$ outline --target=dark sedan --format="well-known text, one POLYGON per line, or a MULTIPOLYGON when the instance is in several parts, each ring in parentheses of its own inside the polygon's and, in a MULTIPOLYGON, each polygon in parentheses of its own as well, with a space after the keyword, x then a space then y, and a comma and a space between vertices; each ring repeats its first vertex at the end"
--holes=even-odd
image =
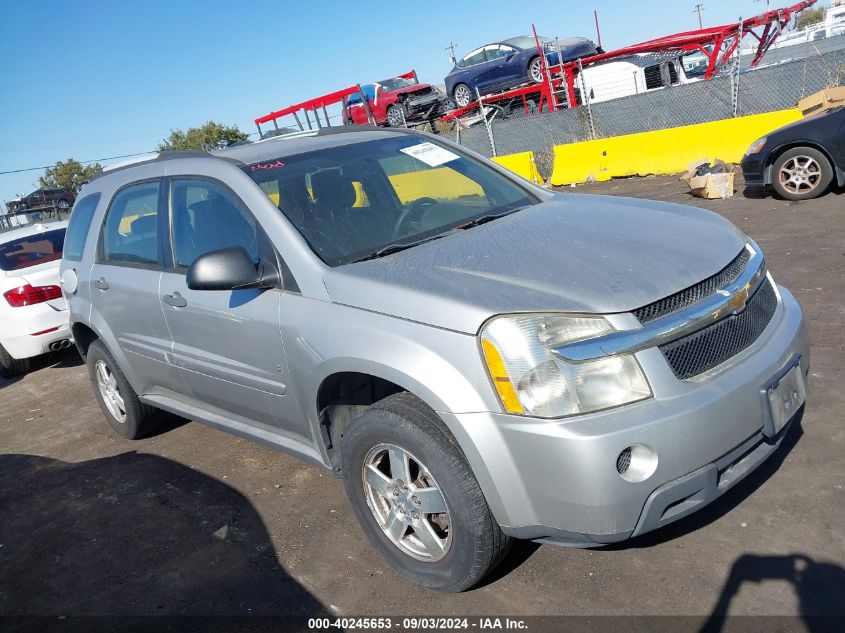
POLYGON ((747 151, 741 165, 746 185, 750 187, 771 186, 779 196, 789 200, 805 200, 817 197, 826 191, 834 180, 840 186, 845 185, 845 107, 839 107, 823 113, 814 115, 778 129, 755 141, 747 151))
MULTIPOLYGON (((520 36, 477 48, 460 59, 444 80, 448 94, 460 108, 476 99, 476 90, 483 95, 530 82, 539 83, 543 80, 541 60, 534 36, 520 36)), ((596 54, 599 50, 591 40, 584 38, 568 38, 557 41, 550 38, 539 38, 548 64, 553 65, 596 54), (557 49, 558 44, 560 48, 560 56, 557 49)))

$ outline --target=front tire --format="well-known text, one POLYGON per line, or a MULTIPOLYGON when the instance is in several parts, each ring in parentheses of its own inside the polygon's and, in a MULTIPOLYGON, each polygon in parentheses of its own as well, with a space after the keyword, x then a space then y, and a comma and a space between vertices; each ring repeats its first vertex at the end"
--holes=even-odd
POLYGON ((772 168, 772 185, 778 195, 788 200, 799 201, 815 198, 822 194, 830 185, 833 179, 833 169, 826 156, 816 149, 809 147, 799 147, 788 150, 776 159, 772 168))
POLYGON ((342 454, 345 488, 355 515, 373 545, 392 567, 418 584, 443 592, 458 592, 472 587, 493 569, 506 555, 510 542, 493 517, 477 481, 462 453, 436 413, 410 393, 399 393, 376 403, 351 422, 344 435, 342 454))
POLYGON ((12 357, 2 345, 0 345, 0 374, 3 378, 10 379, 24 374, 30 370, 30 359, 16 359, 12 357))
POLYGON ((140 402, 135 392, 111 354, 103 343, 98 340, 90 344, 87 354, 86 362, 96 398, 104 415, 111 426, 124 439, 138 439, 146 436, 155 430, 159 421, 156 409, 140 402))
POLYGON ((386 122, 389 127, 403 127, 405 124, 405 118, 402 112, 401 106, 391 105, 386 112, 386 122))

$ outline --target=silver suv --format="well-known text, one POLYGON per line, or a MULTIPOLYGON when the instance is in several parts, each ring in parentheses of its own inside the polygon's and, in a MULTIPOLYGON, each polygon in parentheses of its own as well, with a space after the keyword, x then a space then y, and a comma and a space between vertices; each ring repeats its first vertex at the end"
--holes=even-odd
POLYGON ((88 366, 96 398, 113 429, 128 439, 152 432, 159 409, 209 424, 306 459, 344 479, 352 511, 377 550, 399 571, 424 586, 457 592, 475 584, 503 558, 513 537, 575 548, 614 543, 651 531, 706 506, 776 451, 805 402, 810 351, 800 308, 790 291, 773 283, 759 246, 715 213, 668 203, 548 192, 446 140, 409 131, 343 128, 276 138, 212 153, 171 153, 106 171, 83 189, 69 225, 62 277, 74 339, 88 366))

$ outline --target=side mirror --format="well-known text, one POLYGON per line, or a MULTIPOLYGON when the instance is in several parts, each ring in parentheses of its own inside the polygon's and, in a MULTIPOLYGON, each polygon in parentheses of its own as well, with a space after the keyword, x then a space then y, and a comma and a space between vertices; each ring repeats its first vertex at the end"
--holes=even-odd
POLYGON ((186 282, 189 289, 196 290, 231 290, 253 288, 259 288, 263 289, 277 286, 280 280, 278 272, 274 270, 265 270, 263 263, 256 266, 247 252, 242 246, 232 246, 207 253, 198 257, 187 270, 186 282))

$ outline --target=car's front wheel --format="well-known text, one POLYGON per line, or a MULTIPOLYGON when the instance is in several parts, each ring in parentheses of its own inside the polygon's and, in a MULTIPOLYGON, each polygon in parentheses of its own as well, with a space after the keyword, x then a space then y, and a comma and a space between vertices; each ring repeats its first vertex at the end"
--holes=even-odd
POLYGON ((460 83, 453 88, 453 97, 455 102, 458 107, 466 107, 473 99, 473 95, 468 85, 460 83))
POLYGON ((403 114, 401 106, 395 105, 391 105, 386 112, 386 118, 387 122, 390 127, 401 127, 405 125, 405 118, 403 114))
POLYGON ((121 436, 127 439, 138 439, 148 435, 154 430, 159 421, 158 410, 142 403, 109 351, 100 340, 92 342, 87 352, 86 362, 96 398, 110 426, 121 436))
POLYGON ((399 393, 378 402, 352 421, 344 434, 342 458, 346 491, 357 519, 374 546, 396 570, 419 584, 436 590, 456 592, 470 588, 494 568, 506 554, 510 541, 493 518, 479 485, 463 455, 435 412, 410 393, 399 393))
POLYGON ((797 201, 811 199, 821 195, 829 186, 833 179, 833 169, 827 157, 819 151, 810 147, 799 147, 788 150, 775 160, 772 167, 772 185, 777 193, 785 199, 797 201))

